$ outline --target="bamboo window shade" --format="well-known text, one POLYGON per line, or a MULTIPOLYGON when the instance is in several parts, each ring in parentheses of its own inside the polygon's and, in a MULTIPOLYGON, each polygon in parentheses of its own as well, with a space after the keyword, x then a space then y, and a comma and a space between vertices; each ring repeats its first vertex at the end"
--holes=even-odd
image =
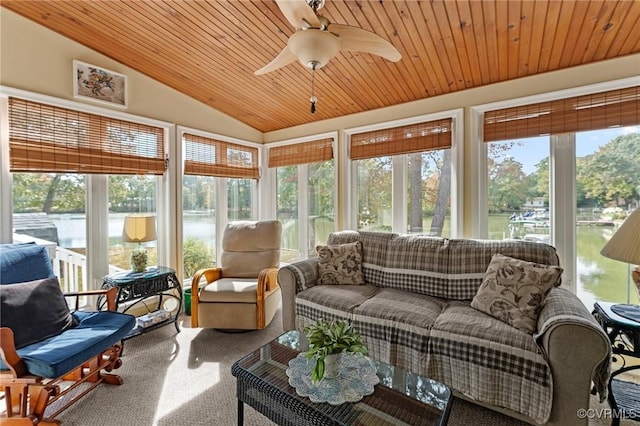
POLYGON ((48 105, 11 97, 9 103, 10 171, 15 172, 39 172, 101 174, 149 174, 162 175, 165 171, 164 146, 164 130, 161 128, 48 105))
POLYGON ((640 125, 640 86, 533 104, 484 112, 484 142, 491 142, 556 134, 604 129, 614 127, 640 125))
POLYGON ((182 136, 185 143, 184 172, 187 175, 210 176, 232 178, 246 178, 259 179, 258 156, 257 148, 250 147, 201 136, 186 133, 182 136))
POLYGON ((419 123, 395 127, 360 133, 352 134, 350 140, 350 158, 354 160, 411 153, 450 148, 452 143, 452 118, 438 120, 419 123))
POLYGON ((269 149, 269 160, 268 167, 272 168, 305 164, 311 163, 328 161, 333 159, 333 138, 326 138, 319 140, 301 143, 292 144, 275 147, 269 149))

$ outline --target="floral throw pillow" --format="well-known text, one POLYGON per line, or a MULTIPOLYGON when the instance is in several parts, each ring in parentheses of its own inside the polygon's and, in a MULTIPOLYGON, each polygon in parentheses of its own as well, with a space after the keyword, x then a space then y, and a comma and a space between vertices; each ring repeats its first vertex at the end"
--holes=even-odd
POLYGON ((479 290, 471 302, 471 306, 500 320, 522 331, 532 334, 536 332, 537 319, 549 291, 558 281, 563 271, 561 267, 533 263, 500 254, 496 254, 492 257, 479 290))
POLYGON ((318 245, 316 248, 319 260, 318 268, 319 274, 319 284, 324 285, 343 284, 360 285, 364 284, 364 276, 362 270, 362 265, 361 242, 356 242, 347 244, 333 245, 318 245))

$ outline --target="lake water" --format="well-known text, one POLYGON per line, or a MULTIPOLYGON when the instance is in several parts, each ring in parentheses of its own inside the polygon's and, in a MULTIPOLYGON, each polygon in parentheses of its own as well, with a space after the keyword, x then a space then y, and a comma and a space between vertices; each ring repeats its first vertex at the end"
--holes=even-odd
MULTIPOLYGON (((599 252, 614 232, 614 227, 586 226, 578 226, 577 231, 577 294, 587 307, 592 307, 595 301, 605 301, 621 303, 627 303, 627 286, 628 268, 627 264, 603 257, 599 252)), ((50 218, 58 228, 59 242, 61 246, 71 248, 78 247, 85 248, 85 218, 81 215, 66 214, 64 215, 49 215, 50 218)), ((184 215, 184 225, 185 238, 196 237, 209 241, 213 240, 215 233, 214 217, 184 215)), ((125 214, 110 214, 109 231, 109 240, 111 245, 122 245, 121 239, 122 229, 125 214)), ((495 239, 495 233, 501 233, 509 237, 508 216, 491 218, 489 229, 495 239)), ((636 304, 640 303, 634 286, 631 281, 630 302, 636 304)), ((548 230, 539 230, 533 230, 532 234, 548 233, 548 230)))
MULTIPOLYGON (((68 248, 84 248, 86 244, 85 215, 79 215, 69 214, 55 215, 48 216, 56 226, 58 230, 59 245, 68 248)), ((184 225, 185 238, 192 237, 196 237, 208 240, 214 239, 215 233, 215 218, 201 215, 195 216, 184 216, 184 225)), ((109 217, 108 229, 109 241, 109 245, 122 245, 122 231, 125 217, 128 213, 111 213, 109 217)))

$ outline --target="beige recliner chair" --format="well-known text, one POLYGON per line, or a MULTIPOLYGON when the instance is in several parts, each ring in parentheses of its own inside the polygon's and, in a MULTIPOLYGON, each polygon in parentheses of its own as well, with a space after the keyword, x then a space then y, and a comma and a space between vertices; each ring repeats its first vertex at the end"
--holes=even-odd
POLYGON ((224 231, 222 243, 221 267, 198 270, 194 276, 192 282, 191 323, 193 327, 200 327, 233 330, 248 330, 265 328, 272 320, 279 306, 281 298, 277 277, 279 263, 282 227, 279 221, 239 221, 229 223, 224 231))

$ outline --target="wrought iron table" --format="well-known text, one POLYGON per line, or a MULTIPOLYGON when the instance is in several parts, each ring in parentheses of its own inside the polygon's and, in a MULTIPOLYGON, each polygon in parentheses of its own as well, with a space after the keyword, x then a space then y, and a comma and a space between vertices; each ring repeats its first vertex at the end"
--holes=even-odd
POLYGON ((366 396, 358 402, 348 402, 338 405, 311 402, 308 398, 299 396, 294 388, 290 385, 286 371, 289 362, 307 348, 304 334, 294 330, 285 333, 279 337, 235 362, 232 367, 232 374, 237 377, 238 426, 243 424, 245 403, 278 424, 287 426, 348 425, 446 425, 453 399, 451 391, 447 386, 434 380, 411 373, 395 366, 380 362, 375 362, 380 383, 375 385, 373 394, 366 396))
MULTIPOLYGON (((640 322, 624 316, 625 308, 632 306, 603 302, 595 302, 593 315, 603 328, 609 337, 611 343, 614 362, 618 358, 622 364, 620 368, 612 372, 608 387, 608 399, 612 410, 617 413, 612 422, 614 426, 620 425, 620 415, 640 422, 640 384, 614 378, 618 375, 633 370, 640 369, 640 322), (628 357, 635 358, 636 363, 627 365, 628 357)), ((634 310, 639 307, 630 307, 634 310)))
MULTIPOLYGON (((131 338, 171 323, 173 323, 179 333, 178 317, 182 308, 182 301, 183 295, 181 285, 175 274, 175 270, 167 267, 158 266, 139 273, 128 271, 121 272, 105 276, 103 282, 102 289, 117 287, 118 291, 116 302, 120 312, 126 313, 135 306, 144 305, 149 313, 163 308, 168 300, 175 300, 177 304, 170 317, 146 327, 136 326, 122 341, 131 338), (153 300, 153 305, 148 305, 153 300)), ((102 309, 107 301, 101 296, 97 303, 97 309, 102 309)))

